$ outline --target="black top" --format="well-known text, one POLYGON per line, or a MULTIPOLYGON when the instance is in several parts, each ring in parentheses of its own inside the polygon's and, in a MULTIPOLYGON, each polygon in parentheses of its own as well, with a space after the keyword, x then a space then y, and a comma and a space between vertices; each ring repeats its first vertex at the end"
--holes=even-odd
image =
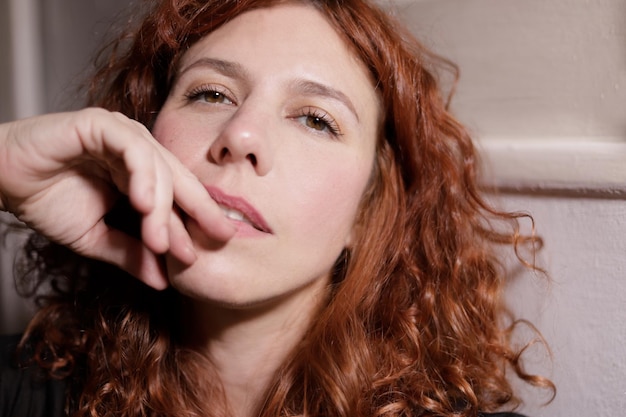
MULTIPOLYGON (((0 336, 0 417, 64 417, 65 382, 57 380, 43 379, 38 375, 36 367, 26 368, 17 366, 14 354, 14 353, 21 336, 0 336)), ((525 417, 518 414, 505 412, 492 414, 481 414, 481 417, 525 417)))
POLYGON ((21 336, 0 336, 0 417, 62 417, 64 413, 65 393, 65 385, 63 381, 46 379, 41 378, 36 368, 30 368, 18 367, 14 355, 15 349, 21 336))

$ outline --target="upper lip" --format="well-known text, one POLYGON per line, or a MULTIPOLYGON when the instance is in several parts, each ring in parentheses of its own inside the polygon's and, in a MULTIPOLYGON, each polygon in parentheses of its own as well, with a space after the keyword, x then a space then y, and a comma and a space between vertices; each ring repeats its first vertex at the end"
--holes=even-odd
POLYGON ((261 214, 249 203, 244 198, 226 194, 226 193, 216 187, 210 186, 206 186, 207 191, 213 200, 221 206, 241 212, 245 218, 249 221, 254 228, 266 233, 272 233, 271 229, 261 214))

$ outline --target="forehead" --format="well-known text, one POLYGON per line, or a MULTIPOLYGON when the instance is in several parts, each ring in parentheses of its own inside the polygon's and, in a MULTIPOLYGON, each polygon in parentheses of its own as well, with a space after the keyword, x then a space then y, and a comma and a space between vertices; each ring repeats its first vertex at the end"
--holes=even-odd
POLYGON ((264 75, 271 74, 276 78, 293 76, 304 77, 331 84, 362 96, 358 100, 377 100, 370 74, 362 63, 322 13, 310 5, 289 3, 249 11, 240 15, 199 40, 182 57, 180 68, 184 69, 194 62, 205 57, 224 59, 239 63, 252 70, 256 70, 264 75))
POLYGON ((347 47, 335 30, 321 13, 312 6, 298 3, 287 3, 252 10, 242 13, 207 35, 189 49, 182 61, 188 60, 200 48, 215 50, 229 50, 233 52, 243 49, 254 50, 254 46, 262 46, 268 43, 275 47, 273 53, 274 57, 290 47, 289 55, 305 58, 316 53, 325 55, 332 54, 347 55, 356 60, 355 56, 349 52, 347 47))

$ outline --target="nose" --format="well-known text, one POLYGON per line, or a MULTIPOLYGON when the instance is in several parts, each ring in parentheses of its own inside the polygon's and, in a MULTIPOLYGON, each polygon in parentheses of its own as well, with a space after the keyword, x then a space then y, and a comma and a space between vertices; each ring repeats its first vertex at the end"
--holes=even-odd
POLYGON ((273 164, 273 156, 269 135, 269 117, 263 114, 263 110, 256 110, 248 106, 241 106, 225 124, 220 133, 209 149, 209 159, 218 165, 235 164, 250 165, 258 175, 263 176, 271 171, 273 164))

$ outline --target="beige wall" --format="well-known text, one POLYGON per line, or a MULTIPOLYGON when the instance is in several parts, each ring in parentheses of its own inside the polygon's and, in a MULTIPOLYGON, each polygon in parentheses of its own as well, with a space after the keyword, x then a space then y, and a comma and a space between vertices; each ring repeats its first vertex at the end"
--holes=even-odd
MULTIPOLYGON (((112 20, 131 3, 127 0, 2 0, 0 4, 0 82, 0 122, 52 111, 57 111, 78 107, 82 101, 78 88, 88 68, 88 63, 101 39, 110 26, 112 20)), ((21 331, 30 313, 28 306, 16 297, 12 278, 13 266, 13 249, 24 236, 12 235, 10 239, 0 246, 0 333, 21 331)), ((0 221, 9 221, 13 219, 4 213, 0 213, 0 221)))
MULTIPOLYGON (((523 411, 534 417, 620 416, 626 407, 626 252, 626 34, 626 0, 402 0, 399 12, 428 44, 460 65, 462 76, 453 109, 476 134, 490 163, 485 179, 513 192, 502 195, 501 204, 511 209, 526 209, 534 215, 539 233, 547 240, 542 259, 554 280, 550 290, 536 278, 514 280, 508 295, 518 312, 536 322, 553 349, 554 359, 549 372, 560 390, 554 403, 545 409, 536 405, 541 399, 530 391, 529 404, 523 411)), ((45 79, 46 111, 73 105, 78 101, 71 93, 93 46, 116 7, 127 5, 129 1, 93 0, 38 0, 44 7, 45 79)), ((5 101, 7 72, 6 61, 0 60, 0 118, 12 113, 5 101)), ((6 2, 0 2, 0 54, 7 48, 6 25, 2 24, 6 2)), ((2 312, 1 332, 16 323, 13 316, 2 312)), ((6 260, 0 257, 0 268, 10 270, 6 260)))
POLYGON ((81 85, 91 69, 90 62, 102 45, 104 39, 115 31, 116 27, 123 26, 129 7, 135 7, 141 2, 125 0, 36 0, 41 4, 40 9, 44 23, 42 27, 43 41, 43 51, 46 67, 43 76, 45 84, 46 111, 80 107, 83 97, 79 94, 81 85))
POLYGON ((545 369, 558 386, 558 395, 550 406, 542 408, 538 405, 545 399, 532 390, 528 392, 528 404, 522 411, 534 417, 607 416, 623 415, 626 408, 626 211, 626 0, 406 0, 400 8, 401 15, 430 46, 460 65, 462 76, 453 108, 456 113, 475 133, 488 164, 484 180, 501 186, 505 191, 498 201, 509 210, 526 210, 534 216, 538 232, 547 242, 540 260, 548 269, 553 281, 550 287, 538 277, 522 276, 513 281, 508 296, 517 311, 537 324, 552 348, 554 357, 551 366, 539 349, 533 354, 533 369, 545 369))
MULTIPOLYGON (((12 94, 10 88, 10 82, 12 75, 10 66, 11 60, 7 59, 0 59, 0 122, 9 120, 13 118, 13 114, 11 106, 11 98, 12 94)), ((8 2, 2 1, 0 4, 0 57, 9 57, 11 52, 10 46, 9 13, 8 2)))
POLYGON ((626 49, 624 42, 626 35, 626 0, 422 0, 413 2, 402 14, 425 41, 460 65, 462 77, 454 107, 458 115, 482 137, 526 139, 575 137, 622 138, 626 135, 624 100, 626 92, 626 49))

